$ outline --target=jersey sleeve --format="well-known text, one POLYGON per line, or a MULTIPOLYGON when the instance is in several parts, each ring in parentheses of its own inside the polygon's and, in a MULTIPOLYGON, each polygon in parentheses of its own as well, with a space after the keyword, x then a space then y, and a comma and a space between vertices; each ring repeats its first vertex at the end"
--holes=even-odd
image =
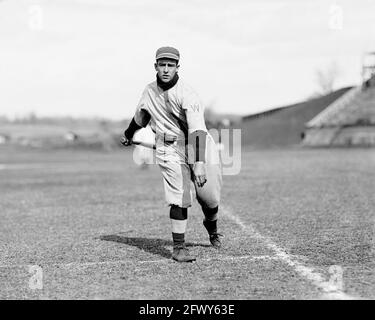
POLYGON ((138 104, 135 112, 134 119, 137 124, 142 127, 146 127, 150 120, 149 103, 150 100, 148 92, 148 87, 146 87, 142 94, 142 95, 138 104))
POLYGON ((202 103, 200 99, 196 93, 190 88, 185 88, 183 96, 182 107, 185 111, 189 134, 199 130, 207 132, 207 129, 205 124, 204 113, 204 108, 202 103))

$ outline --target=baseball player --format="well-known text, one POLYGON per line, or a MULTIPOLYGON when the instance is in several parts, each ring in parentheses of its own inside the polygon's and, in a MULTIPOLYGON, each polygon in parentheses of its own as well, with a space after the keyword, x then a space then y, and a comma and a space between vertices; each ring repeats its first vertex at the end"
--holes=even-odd
POLYGON ((189 254, 185 244, 185 236, 188 214, 188 209, 192 204, 192 200, 194 193, 202 209, 204 216, 203 224, 209 235, 209 239, 213 247, 220 248, 222 235, 217 232, 217 219, 222 181, 220 158, 214 140, 207 130, 204 118, 204 108, 196 93, 185 83, 178 76, 180 55, 178 50, 172 47, 162 47, 157 50, 156 55, 155 69, 157 73, 156 80, 146 86, 129 126, 125 131, 121 143, 126 146, 131 145, 134 134, 137 130, 150 124, 155 134, 156 154, 156 161, 160 168, 164 182, 165 198, 170 208, 170 219, 172 228, 173 248, 172 258, 179 262, 191 262, 197 260, 189 254))

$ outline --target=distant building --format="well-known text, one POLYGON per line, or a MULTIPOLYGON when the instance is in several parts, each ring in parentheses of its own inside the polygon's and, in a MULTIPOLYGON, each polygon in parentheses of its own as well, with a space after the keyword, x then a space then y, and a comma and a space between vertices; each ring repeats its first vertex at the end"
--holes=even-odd
POLYGON ((64 139, 67 141, 74 141, 78 140, 79 137, 78 134, 75 133, 71 131, 67 132, 64 136, 64 139))
POLYGON ((10 136, 5 134, 0 134, 0 144, 4 144, 8 142, 9 140, 10 142, 10 136))
POLYGON ((227 118, 223 118, 221 121, 221 127, 227 128, 231 126, 231 120, 227 118))

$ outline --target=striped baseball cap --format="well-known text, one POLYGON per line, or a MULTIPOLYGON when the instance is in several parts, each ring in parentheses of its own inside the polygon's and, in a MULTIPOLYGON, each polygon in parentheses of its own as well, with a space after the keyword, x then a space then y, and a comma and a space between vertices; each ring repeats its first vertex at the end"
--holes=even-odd
POLYGON ((156 60, 163 58, 167 58, 172 59, 179 61, 180 57, 180 55, 179 51, 175 48, 166 46, 167 47, 162 47, 157 50, 156 53, 156 60))

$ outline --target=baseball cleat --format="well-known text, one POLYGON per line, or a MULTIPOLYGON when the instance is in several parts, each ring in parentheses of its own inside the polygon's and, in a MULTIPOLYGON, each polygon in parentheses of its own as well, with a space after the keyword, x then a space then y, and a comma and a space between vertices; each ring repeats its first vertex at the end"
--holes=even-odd
POLYGON ((173 260, 177 261, 178 262, 192 262, 196 260, 196 258, 190 256, 189 253, 188 249, 184 246, 180 246, 182 247, 174 247, 173 250, 172 256, 173 260))
POLYGON ((220 237, 223 237, 223 235, 219 233, 213 233, 209 234, 209 239, 211 243, 212 246, 217 249, 221 248, 221 241, 220 237))
POLYGON ((210 229, 209 224, 204 219, 203 224, 207 230, 209 234, 209 239, 211 244, 214 248, 219 249, 221 246, 221 242, 220 237, 223 237, 223 235, 219 233, 216 232, 218 231, 212 231, 212 229, 210 229))

